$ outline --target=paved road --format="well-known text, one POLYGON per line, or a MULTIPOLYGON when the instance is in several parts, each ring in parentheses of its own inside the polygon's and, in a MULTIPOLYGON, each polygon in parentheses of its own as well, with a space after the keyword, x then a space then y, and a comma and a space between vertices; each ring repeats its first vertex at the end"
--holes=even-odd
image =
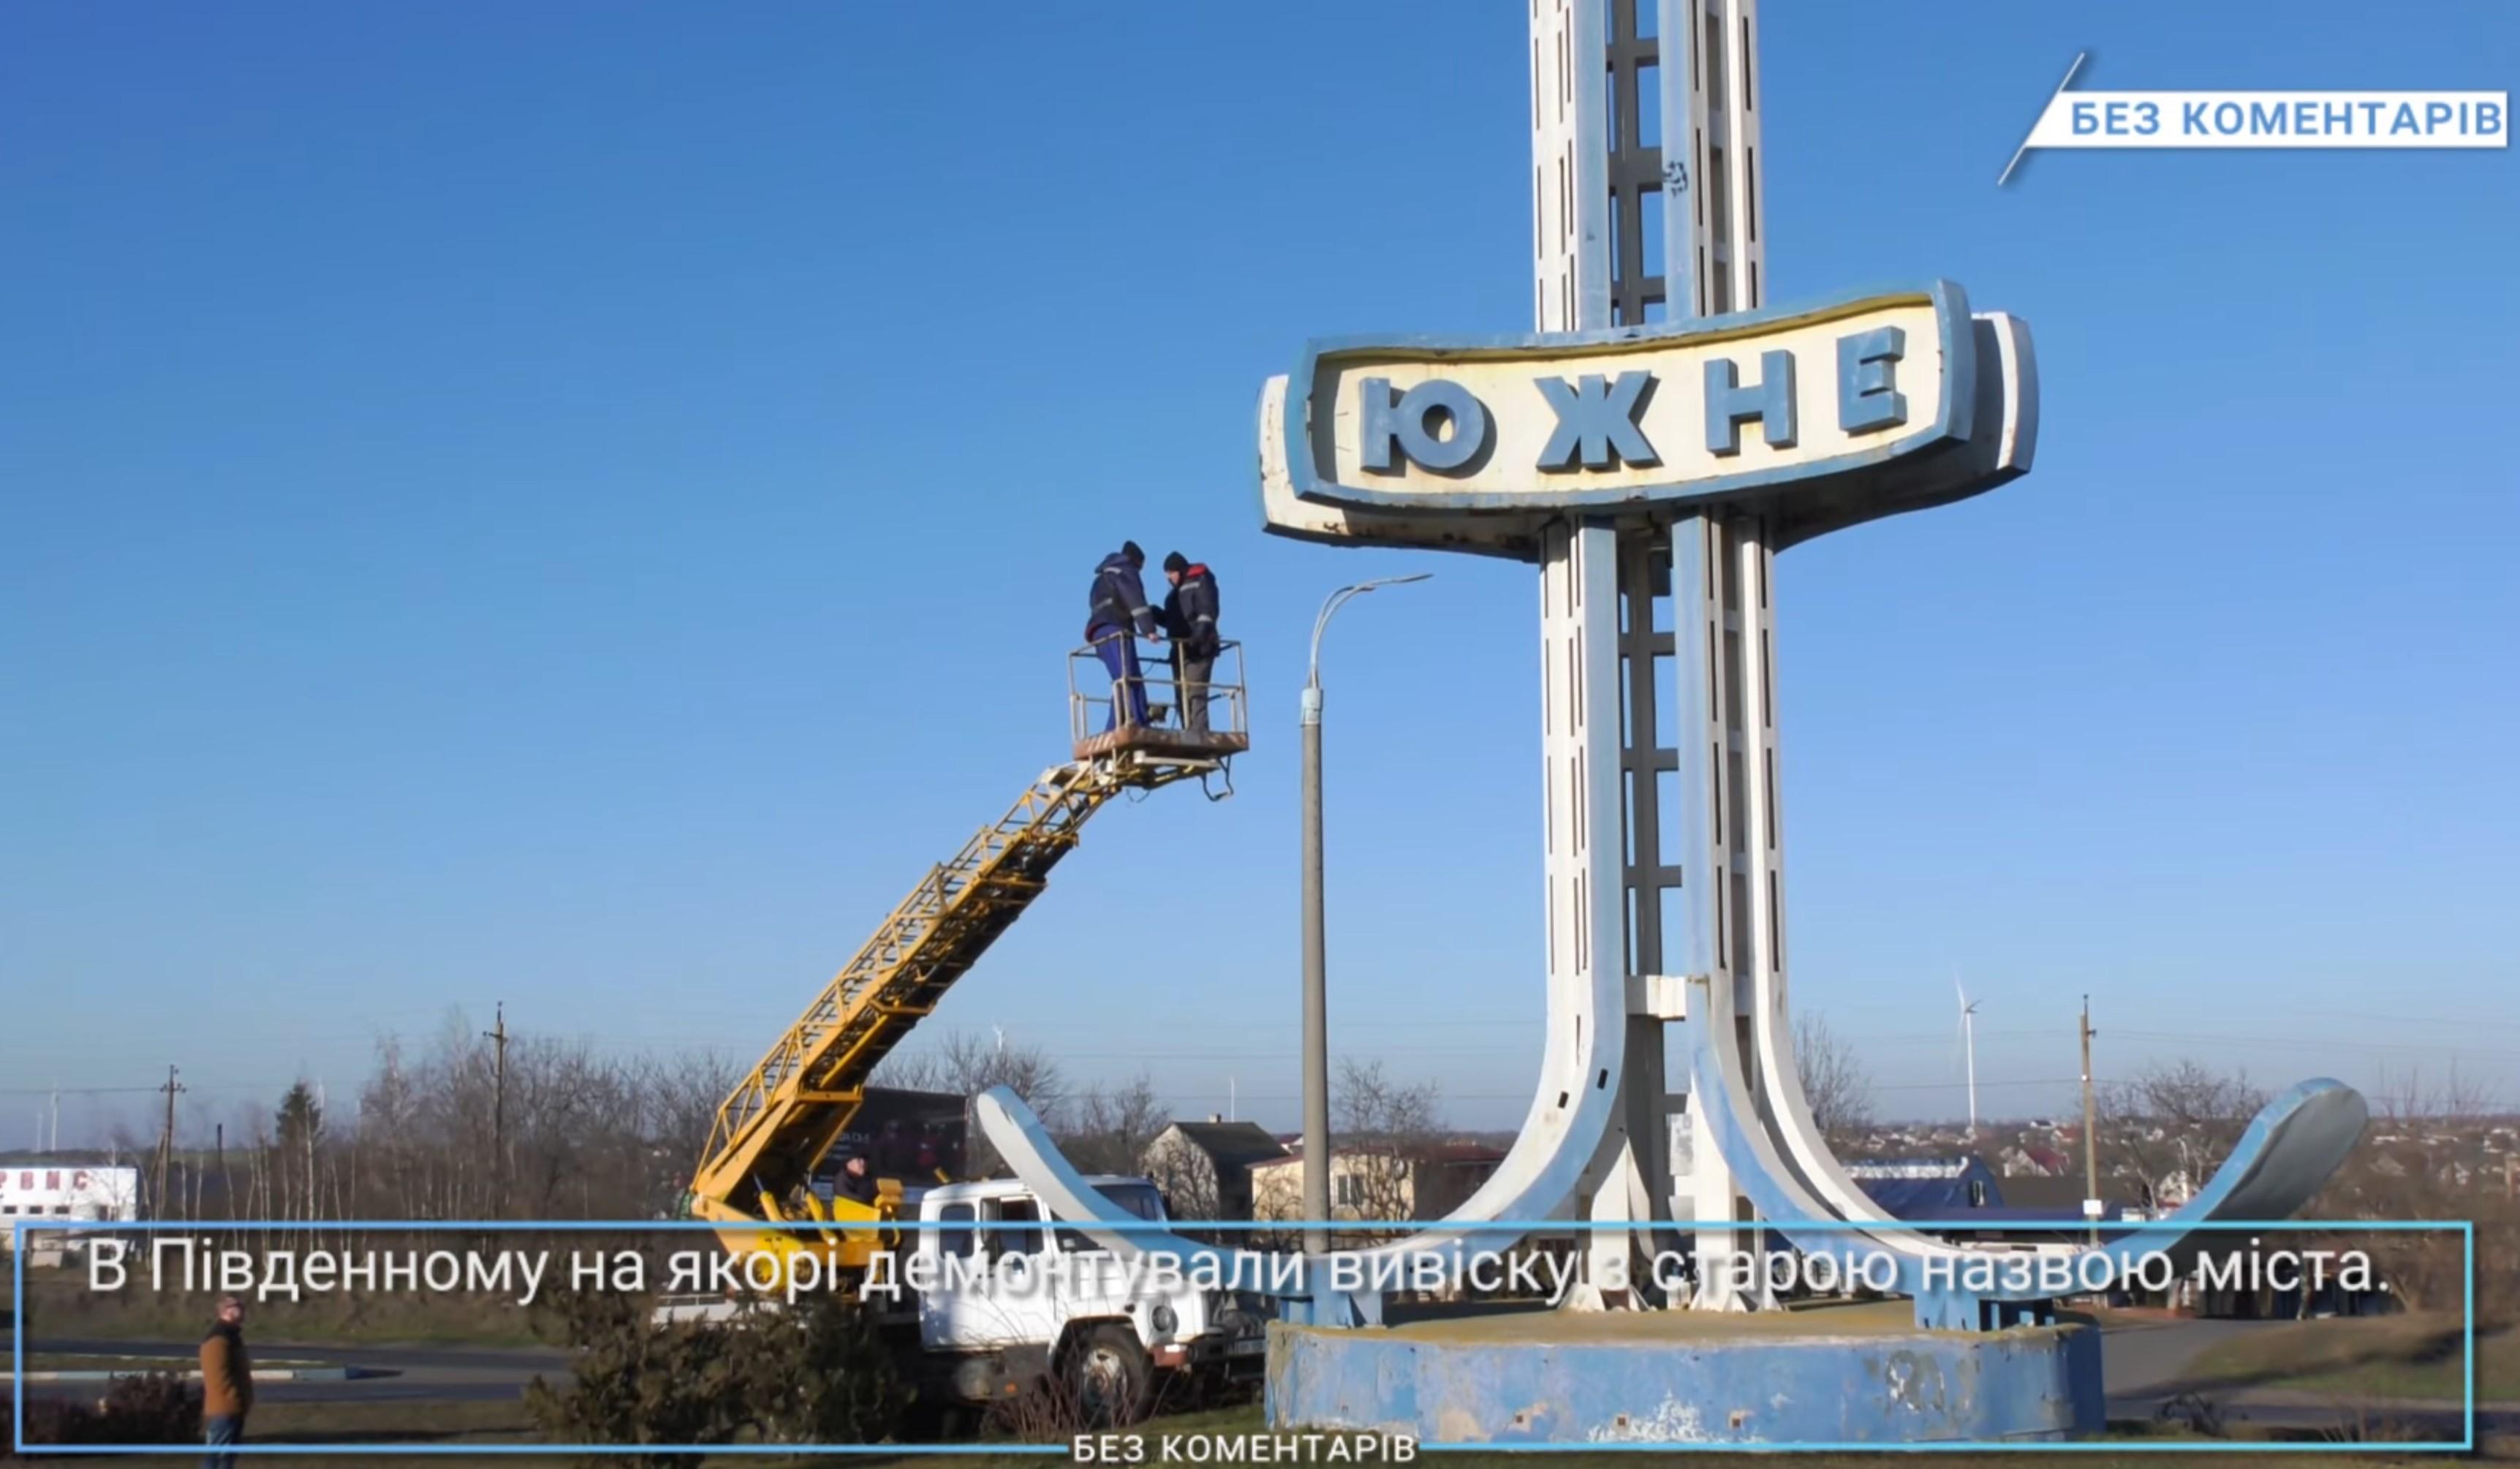
MULTIPOLYGON (((568 1371, 568 1354, 555 1349, 414 1345, 340 1347, 248 1341, 254 1354, 263 1359, 293 1358, 374 1374, 339 1380, 273 1383, 256 1388, 260 1400, 394 1401, 511 1400, 537 1373, 558 1380, 568 1371)), ((188 1362, 194 1359, 199 1344, 41 1338, 27 1343, 27 1354, 161 1356, 188 1362)), ((47 1384, 29 1382, 27 1393, 40 1396, 93 1396, 96 1384, 83 1382, 47 1384)))

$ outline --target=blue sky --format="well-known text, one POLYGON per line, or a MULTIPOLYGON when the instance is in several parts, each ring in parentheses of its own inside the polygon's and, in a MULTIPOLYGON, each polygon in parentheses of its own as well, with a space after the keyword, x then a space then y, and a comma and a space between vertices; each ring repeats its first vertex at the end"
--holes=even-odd
MULTIPOLYGON (((1328 550, 1264 537, 1250 485, 1255 390, 1315 333, 1521 331, 1530 300, 1522 7, 1419 5, 1033 7, 12 7, 0 14, 0 258, 8 296, 0 379, 0 1146, 25 1141, 39 1086, 148 1087, 181 1065, 195 1121, 232 1118, 301 1072, 346 1087, 381 1031, 430 1033, 453 1007, 617 1049, 701 1044, 756 1055, 908 885, 1062 753, 1064 672, 1091 565, 1124 536, 1212 561, 1250 660, 1258 734, 1228 803, 1178 791, 1102 815, 1040 905, 954 993, 936 1022, 1039 1041, 1086 1081, 1148 1068, 1181 1112, 1296 1117, 1296 689, 1312 607, 1345 579, 1435 570, 1342 616, 1328 651, 1333 1016, 1337 1048, 1438 1082, 1463 1125, 1511 1124, 1535 1075, 1541 924, 1534 572, 1473 559, 1328 550)), ((2042 154, 2001 192, 1993 179, 2077 50, 2090 87, 2509 88, 2520 67, 2520 13, 2466 1, 2368 8, 2197 5, 2173 25, 2118 7, 1987 4, 1772 10, 1762 54, 1772 292, 1780 300, 1938 274, 2033 325, 2046 394, 2038 472, 1994 495, 1796 548, 1778 572, 1794 996, 1855 1041, 1893 1115, 1958 1114, 1953 977, 1980 995, 1987 1109, 2026 1115, 2069 1104, 2078 997, 2092 993, 2103 1079, 2188 1054, 2276 1081, 2465 1074, 2520 1099, 2520 800, 2513 385, 2520 380, 2520 177, 2510 153, 2042 154)), ((110 1093, 66 1107, 66 1135, 150 1104, 110 1093)))

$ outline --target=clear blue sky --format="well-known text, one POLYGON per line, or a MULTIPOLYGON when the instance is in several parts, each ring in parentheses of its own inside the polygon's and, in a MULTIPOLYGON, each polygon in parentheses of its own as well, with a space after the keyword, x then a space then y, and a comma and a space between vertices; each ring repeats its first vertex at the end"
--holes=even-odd
MULTIPOLYGON (((1527 328, 1524 7, 1427 3, 1223 7, 14 6, 1 11, 0 693, 0 1146, 25 1142, 39 1085, 149 1087, 178 1063, 206 1121, 308 1074, 346 1087, 382 1030, 428 1033, 452 1006, 621 1048, 702 1043, 756 1055, 913 880, 1063 753, 1063 669, 1091 565, 1123 537, 1211 560, 1251 659, 1259 734, 1226 804, 1182 790, 1102 815, 1041 904, 951 997, 938 1020, 1043 1043, 1085 1081, 1148 1066, 1176 1107, 1293 1121, 1297 1024, 1295 718, 1302 636, 1324 591, 1362 574, 1440 573, 1344 615, 1328 657, 1334 1018, 1339 1048, 1440 1082, 1461 1123, 1510 1124, 1535 1074, 1541 940, 1534 573, 1470 559, 1322 550, 1263 536, 1251 490, 1254 393, 1314 334, 1527 328)), ((2092 993, 2103 1078, 2190 1054, 2273 1081, 2459 1068, 2520 1097, 2520 482, 2509 448, 2520 374, 2520 162, 2509 153, 2052 153, 1993 180, 2075 51, 2094 51, 2084 86, 2509 88, 2520 75, 2520 11, 2476 1, 2152 12, 1983 3, 1770 8, 1762 57, 1774 296, 1941 274, 2033 324, 2047 397, 2038 472, 1995 495, 1795 549, 1779 574, 1794 994, 1856 1039, 1892 1114, 1957 1115, 1954 974, 1981 995, 1989 1110, 2055 1111, 2071 1098, 2077 996, 2092 993)), ((142 1095, 72 1104, 66 1123, 146 1112, 142 1095)))

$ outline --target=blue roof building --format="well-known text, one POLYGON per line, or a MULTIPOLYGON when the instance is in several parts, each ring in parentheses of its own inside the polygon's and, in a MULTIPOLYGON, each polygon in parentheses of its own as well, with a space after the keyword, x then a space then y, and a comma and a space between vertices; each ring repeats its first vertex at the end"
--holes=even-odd
POLYGON ((1874 1202, 1896 1218, 1907 1220, 1953 1219, 1982 1211, 2004 1209, 2000 1178, 1976 1156, 1939 1158, 1881 1159, 1847 1163, 1846 1171, 1874 1202))

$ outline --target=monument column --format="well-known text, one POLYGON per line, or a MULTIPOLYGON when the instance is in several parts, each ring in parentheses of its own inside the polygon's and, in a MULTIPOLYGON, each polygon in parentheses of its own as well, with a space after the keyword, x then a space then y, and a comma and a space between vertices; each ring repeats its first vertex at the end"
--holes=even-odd
MULTIPOLYGON (((1759 516, 1722 511, 1636 528, 1618 538, 1614 604, 1596 608, 1589 635, 1617 643, 1623 707, 1614 748, 1625 841, 1619 858, 1620 913, 1592 921, 1616 924, 1631 982, 1626 1091, 1618 1121, 1589 1173, 1579 1210, 1595 1221, 1660 1217, 1746 1219, 1749 1215, 1699 1115, 1688 1106, 1694 1079, 1667 1075, 1666 1034, 1681 987, 1647 984, 1644 977, 1725 974, 1747 1056, 1760 1055, 1756 1028, 1783 1018, 1782 885, 1768 593, 1774 549, 1759 516)), ((1754 0, 1542 0, 1531 16, 1535 326, 1544 333, 1586 331, 1755 309, 1764 302, 1754 0)), ((1640 1241, 1606 1230, 1593 1236, 1584 1306, 1642 1305, 1640 1241)), ((1700 1307, 1738 1308, 1721 1267, 1740 1233, 1708 1229, 1694 1239, 1700 1307)), ((1584 920, 1552 881, 1552 931, 1584 920)), ((1562 547, 1554 535, 1544 545, 1545 583, 1562 547)), ((1595 758, 1610 770, 1608 739, 1595 758)))

